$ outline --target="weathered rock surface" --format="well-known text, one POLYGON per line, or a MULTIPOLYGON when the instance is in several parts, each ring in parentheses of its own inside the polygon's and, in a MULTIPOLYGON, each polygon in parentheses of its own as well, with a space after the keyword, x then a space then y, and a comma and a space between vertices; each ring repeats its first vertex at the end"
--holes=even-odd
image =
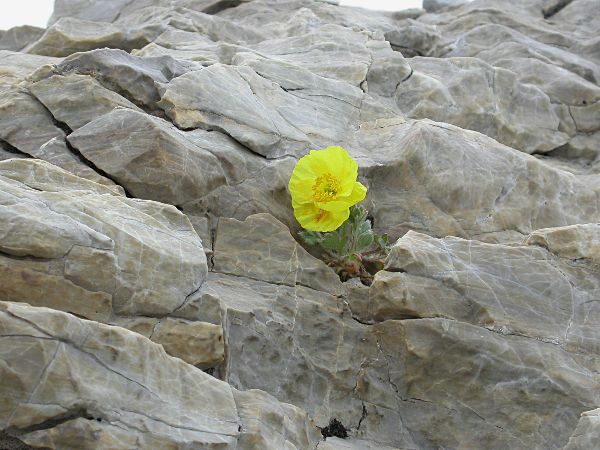
POLYGON ((410 79, 400 84, 395 93, 396 100, 401 110, 411 117, 418 118, 428 118, 441 122, 451 123, 466 129, 478 131, 491 137, 504 144, 528 153, 551 151, 568 142, 568 136, 559 130, 560 119, 552 109, 549 97, 539 89, 526 84, 519 83, 513 72, 490 66, 476 58, 413 58, 410 63, 414 71, 410 79), (473 91, 477 92, 476 96, 469 95, 473 91))
POLYGON ((37 40, 44 32, 44 30, 40 28, 28 25, 14 27, 0 34, 0 49, 3 50, 16 51, 14 52, 20 51, 27 47, 32 42, 37 40))
POLYGON ((569 440, 565 450, 582 450, 594 448, 600 446, 600 410, 596 409, 596 410, 586 412, 582 414, 580 420, 574 433, 569 440))
POLYGON ((44 306, 72 313, 84 318, 104 322, 115 322, 139 332, 145 328, 147 337, 164 345, 168 352, 196 365, 208 368, 219 364, 223 357, 222 327, 172 319, 153 319, 145 316, 163 316, 176 310, 188 296, 198 289, 206 276, 207 266, 201 242, 186 217, 170 206, 153 202, 128 199, 100 185, 74 176, 52 165, 33 159, 12 159, 0 163, 0 181, 2 185, 2 218, 0 250, 0 269, 3 281, 0 286, 0 297, 5 300, 26 302, 35 306, 44 306), (124 319, 124 315, 141 317, 124 319))
POLYGON ((525 0, 425 1, 424 10, 381 12, 340 6, 330 0, 57 0, 48 28, 20 27, 0 32, 0 448, 95 448, 357 449, 597 449, 599 436, 600 378, 600 158, 600 11, 597 0, 525 0), (300 243, 287 185, 296 161, 309 150, 342 144, 359 163, 359 178, 369 189, 365 203, 376 231, 398 242, 369 287, 355 279, 342 284, 335 272, 300 243))
POLYGON ((141 335, 120 328, 78 319, 69 314, 22 304, 0 302, 0 339, 7 344, 1 347, 2 363, 0 370, 3 381, 0 392, 4 401, 0 410, 0 427, 27 444, 38 447, 94 449, 129 448, 225 448, 306 449, 316 445, 317 431, 304 413, 291 405, 282 404, 266 393, 250 391, 242 393, 178 359, 168 356, 161 346, 152 343, 141 335), (70 379, 70 383, 60 383, 65 379, 70 379))
POLYGON ((423 0, 423 8, 428 12, 435 12, 439 10, 447 7, 460 5, 466 2, 466 0, 423 0))

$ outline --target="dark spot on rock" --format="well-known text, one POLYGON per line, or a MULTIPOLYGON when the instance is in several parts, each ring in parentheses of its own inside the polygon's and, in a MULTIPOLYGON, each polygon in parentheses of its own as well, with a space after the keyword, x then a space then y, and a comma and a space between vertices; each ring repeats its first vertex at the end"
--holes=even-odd
POLYGON ((324 438, 331 437, 336 437, 344 439, 348 438, 348 431, 340 421, 336 418, 332 418, 329 423, 329 425, 321 429, 321 432, 324 438))

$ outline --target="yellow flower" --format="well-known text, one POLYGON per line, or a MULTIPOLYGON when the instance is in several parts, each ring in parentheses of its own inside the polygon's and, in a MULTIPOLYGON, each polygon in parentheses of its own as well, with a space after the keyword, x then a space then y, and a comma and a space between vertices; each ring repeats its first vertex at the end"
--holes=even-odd
POLYGON ((349 208, 365 198, 367 190, 365 186, 356 181, 358 173, 358 165, 342 147, 329 147, 322 150, 313 150, 299 160, 292 173, 288 187, 291 194, 295 217, 304 229, 312 231, 327 232, 335 230, 349 218, 349 208))

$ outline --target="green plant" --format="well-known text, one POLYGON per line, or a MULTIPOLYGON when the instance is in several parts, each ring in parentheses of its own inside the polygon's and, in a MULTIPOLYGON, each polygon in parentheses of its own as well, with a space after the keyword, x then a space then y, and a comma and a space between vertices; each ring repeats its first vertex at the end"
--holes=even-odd
POLYGON ((335 270, 343 281, 356 277, 360 277, 365 284, 370 284, 374 274, 383 268, 384 261, 390 250, 389 238, 386 234, 379 236, 373 232, 367 211, 361 205, 355 205, 350 208, 350 216, 337 230, 330 232, 301 231, 299 235, 308 246, 320 247, 325 262, 335 270))

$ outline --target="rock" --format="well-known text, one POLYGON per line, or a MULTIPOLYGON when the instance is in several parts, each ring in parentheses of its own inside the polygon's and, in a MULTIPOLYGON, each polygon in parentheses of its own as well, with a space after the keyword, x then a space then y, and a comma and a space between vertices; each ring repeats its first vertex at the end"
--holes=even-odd
POLYGON ((580 420, 575 430, 568 443, 564 448, 566 450, 583 450, 597 447, 600 443, 600 409, 596 409, 594 410, 582 413, 580 420))
MULTIPOLYGON (((197 142, 186 133, 179 130, 168 122, 130 109, 120 108, 107 113, 74 132, 68 138, 69 143, 97 167, 107 173, 134 196, 180 205, 202 197, 218 187, 227 183, 225 175, 230 173, 227 166, 227 156, 239 148, 235 143, 223 137, 219 143, 227 147, 219 149, 197 142), (106 134, 111 133, 111 139, 108 144, 105 139, 106 134)), ((231 165, 235 171, 243 170, 232 160, 231 165)))
POLYGON ((187 62, 180 62, 168 56, 149 58, 141 58, 130 55, 123 50, 111 49, 101 49, 72 55, 56 66, 54 73, 62 74, 75 73, 85 75, 92 75, 98 80, 138 106, 143 106, 151 110, 155 107, 155 103, 160 99, 155 84, 156 82, 164 83, 185 73, 196 68, 195 64, 187 62))
POLYGON ((44 33, 44 29, 28 25, 24 25, 11 28, 0 35, 0 50, 7 50, 17 52, 21 51, 27 47, 32 42, 36 40, 44 33))
MULTIPOLYGON (((598 381, 593 374, 598 359, 589 360, 567 352, 555 345, 520 336, 507 336, 462 322, 439 318, 384 322, 374 327, 380 339, 381 352, 390 363, 389 381, 395 388, 398 397, 404 400, 411 412, 402 416, 403 423, 409 430, 418 430, 419 436, 431 447, 467 447, 474 443, 480 448, 510 448, 561 449, 565 445, 582 412, 590 409, 590 405, 597 404, 598 381)), ((378 376, 365 366, 357 383, 358 392, 378 389, 378 376)))
POLYGON ((400 449, 396 447, 383 446, 379 444, 374 444, 370 441, 353 439, 352 440, 346 439, 342 439, 335 437, 328 437, 326 441, 320 444, 318 448, 322 450, 409 450, 409 448, 407 447, 400 449))
POLYGON ((2 379, 1 394, 7 401, 0 410, 0 428, 24 442, 37 447, 66 448, 131 448, 139 445, 145 448, 238 448, 238 441, 248 441, 248 431, 262 425, 260 437, 270 445, 261 448, 276 450, 283 441, 289 449, 298 449, 316 445, 316 432, 304 413, 291 405, 280 405, 269 394, 257 392, 238 393, 228 385, 165 353, 161 346, 153 344, 141 335, 119 328, 78 319, 69 314, 22 304, 0 302, 0 326, 3 340, 9 340, 12 345, 2 348, 2 379), (265 417, 260 412, 268 408, 272 413, 265 417), (263 404, 260 410, 254 404, 263 404))
MULTIPOLYGON (((356 396, 357 375, 363 362, 377 354, 375 338, 365 326, 353 320, 343 302, 330 294, 298 285, 293 287, 235 276, 211 272, 198 297, 196 310, 202 313, 201 307, 216 299, 220 305, 222 318, 226 331, 227 359, 225 365, 225 380, 238 389, 259 389, 271 392, 281 401, 294 404, 306 410, 320 427, 325 427, 333 416, 354 432, 363 416, 363 400, 372 413, 373 422, 366 418, 361 425, 361 435, 381 443, 412 443, 409 433, 402 427, 389 428, 377 419, 377 411, 383 413, 373 398, 356 396), (269 377, 274 366, 278 368, 279 377, 269 377), (259 352, 260 360, 254 357, 259 352)), ((389 422, 398 424, 398 412, 394 409, 388 412, 389 422)), ((217 252, 214 259, 217 265, 219 257, 217 252)), ((203 314, 197 320, 206 320, 203 314)))
MULTIPOLYGON (((396 27, 396 12, 370 11, 365 9, 334 5, 323 1, 301 0, 295 0, 290 7, 275 0, 254 0, 223 11, 219 15, 228 19, 252 28, 264 30, 265 34, 270 31, 271 37, 280 37, 293 35, 297 32, 303 33, 315 26, 317 21, 321 21, 326 24, 342 25, 347 28, 368 31, 387 31, 396 27)), ((417 11, 411 11, 408 15, 421 14, 417 11)))
POLYGON ((368 47, 369 37, 364 33, 359 33, 342 26, 325 25, 301 34, 300 33, 284 38, 266 40, 251 47, 255 51, 263 55, 301 67, 305 68, 316 75, 345 81, 357 87, 365 80, 371 61, 370 51, 368 47))
POLYGON ((600 227, 596 224, 580 224, 564 227, 543 229, 537 230, 529 235, 524 242, 529 245, 538 245, 547 249, 552 253, 558 256, 575 260, 588 260, 593 263, 600 263, 600 227))
MULTIPOLYGON (((571 256, 568 248, 560 248, 560 237, 566 240, 569 227, 537 231, 531 235, 522 246, 501 246, 454 238, 439 240, 410 231, 395 244, 386 262, 386 270, 394 272, 401 271, 406 273, 378 274, 370 292, 371 306, 374 312, 385 313, 384 319, 400 319, 408 317, 443 317, 470 323, 508 335, 520 335, 557 345, 574 352, 596 354, 599 347, 599 340, 589 327, 598 313, 589 305, 599 287, 597 278, 591 276, 594 260, 584 261, 575 266, 571 264, 571 256), (445 293, 444 303, 434 301, 441 292, 445 293), (544 243, 551 253, 536 246, 544 243), (582 291, 572 286, 584 286, 582 291), (496 255, 493 259, 489 257, 488 252, 496 255), (541 242, 542 236, 549 236, 541 242)), ((580 232, 578 244, 584 246, 585 238, 592 240, 599 227, 591 225, 580 232)))
POLYGON ((579 33, 585 33, 591 36, 597 36, 598 26, 598 14, 595 8, 596 4, 591 0, 578 0, 569 2, 552 16, 552 20, 562 28, 571 31, 579 33))
POLYGON ((25 50, 29 53, 41 55, 61 57, 80 52, 101 48, 117 48, 129 51, 136 48, 140 48, 152 41, 163 31, 159 28, 152 26, 131 30, 115 25, 66 17, 60 19, 51 25, 39 39, 29 45, 25 50))
POLYGON ((134 9, 142 6, 150 6, 155 4, 154 0, 143 0, 134 4, 129 0, 103 0, 99 3, 91 4, 84 0, 56 0, 53 12, 48 24, 53 24, 62 17, 72 17, 86 20, 104 22, 112 22, 119 17, 121 13, 127 11, 127 6, 131 5, 134 9))
POLYGON ((52 116, 41 103, 34 98, 23 88, 0 86, 0 139, 23 152, 32 155, 43 145, 54 138, 64 139, 66 133, 52 121, 52 116))
POLYGON ((552 151, 568 141, 568 136, 559 131, 559 119, 552 109, 548 96, 538 89, 518 82, 517 77, 511 72, 490 66, 475 58, 411 58, 410 64, 414 71, 411 77, 399 84, 395 92, 395 98, 401 110, 412 118, 430 118, 437 121, 451 123, 460 127, 481 132, 507 145, 527 153, 552 151), (472 95, 473 90, 477 92, 477 96, 472 95))
POLYGON ((397 28, 385 33, 385 39, 390 42, 393 49, 402 53, 405 57, 422 56, 430 56, 439 52, 438 46, 441 40, 441 35, 435 26, 429 25, 419 21, 410 19, 405 19, 397 28))
POLYGON ((217 228, 214 249, 215 257, 213 271, 256 279, 289 286, 303 285, 318 290, 329 292, 339 291, 341 282, 335 272, 321 261, 313 257, 297 243, 283 224, 267 214, 249 216, 243 223, 233 219, 220 219, 217 228))
POLYGON ((423 8, 429 13, 436 12, 444 8, 452 7, 460 5, 466 3, 467 0, 423 0, 423 8))
POLYGON ((15 152, 10 149, 6 149, 5 146, 0 144, 0 161, 7 160, 5 159, 20 158, 26 158, 29 157, 19 152, 15 152))
POLYGON ((595 175, 582 180, 570 173, 555 169, 537 159, 511 149, 483 136, 443 124, 421 121, 360 133, 357 140, 363 148, 378 148, 379 157, 374 161, 365 163, 365 176, 369 185, 367 205, 375 220, 375 228, 396 238, 410 229, 421 230, 432 235, 470 237, 493 242, 519 242, 535 229, 598 221, 598 204, 594 193, 599 179, 595 175))
POLYGON ((163 315, 175 310, 188 295, 198 289, 206 276, 207 266, 201 243, 185 216, 171 206, 123 197, 100 185, 74 176, 50 164, 30 159, 12 160, 0 162, 4 210, 4 228, 0 245, 3 279, 13 281, 1 283, 0 297, 12 301, 21 301, 71 312, 90 319, 106 321, 111 313, 163 315))
POLYGON ((0 66, 0 343, 0 447, 70 449, 190 448, 251 449, 519 449, 596 448, 600 360, 598 248, 600 223, 600 61, 597 0, 475 0, 440 9, 379 12, 342 6, 333 0, 58 0, 48 29, 14 29, 1 33, 0 66), (357 279, 342 283, 315 249, 301 245, 287 185, 294 166, 307 151, 342 145, 359 164, 359 180, 369 188, 365 205, 374 230, 395 242, 386 264, 368 286, 357 279))
POLYGON ((585 79, 597 84, 600 79, 600 69, 598 65, 582 57, 561 48, 544 43, 529 37, 518 31, 503 25, 491 24, 485 24, 477 27, 467 32, 456 42, 455 47, 447 56, 475 56, 493 64, 494 60, 500 57, 535 58, 555 65, 575 73, 585 79))
POLYGON ((232 389, 240 420, 243 424, 238 442, 238 448, 275 449, 300 449, 316 448, 320 443, 320 433, 308 419, 305 412, 289 404, 277 402, 271 395, 259 390, 239 391, 232 389))
POLYGON ((31 73, 42 67, 60 62, 60 58, 47 57, 35 55, 30 55, 22 53, 2 50, 0 50, 0 85, 14 86, 19 83, 31 73))
POLYGON ((204 369, 212 368, 221 364, 224 358, 223 328, 219 325, 203 322, 195 322, 171 318, 159 319, 144 317, 135 318, 119 318, 111 321, 111 325, 117 325, 143 335, 154 342, 161 344, 168 354, 179 358, 194 366, 204 369))
MULTIPOLYGON (((295 126, 289 123, 309 118, 309 110, 314 111, 316 101, 302 100, 291 94, 286 93, 280 86, 265 79, 248 67, 235 67, 216 64, 203 70, 194 72, 176 79, 164 89, 160 104, 167 114, 178 126, 186 129, 193 128, 212 129, 225 132, 242 144, 258 153, 270 158, 283 156, 286 148, 290 154, 306 151, 309 146, 308 132, 317 132, 317 122, 299 123, 295 126), (223 89, 231 94, 230 101, 226 103, 218 103, 214 100, 221 95, 223 89), (276 109, 275 104, 286 104, 286 108, 276 109)), ((327 131, 336 131, 334 127, 339 123, 340 111, 330 108, 317 117, 325 133, 332 137, 327 131), (330 122, 329 128, 322 122, 330 122)), ((336 106, 345 111, 349 121, 356 117, 357 107, 351 104, 338 102, 336 106)), ((326 99, 329 104, 334 102, 326 99)))

